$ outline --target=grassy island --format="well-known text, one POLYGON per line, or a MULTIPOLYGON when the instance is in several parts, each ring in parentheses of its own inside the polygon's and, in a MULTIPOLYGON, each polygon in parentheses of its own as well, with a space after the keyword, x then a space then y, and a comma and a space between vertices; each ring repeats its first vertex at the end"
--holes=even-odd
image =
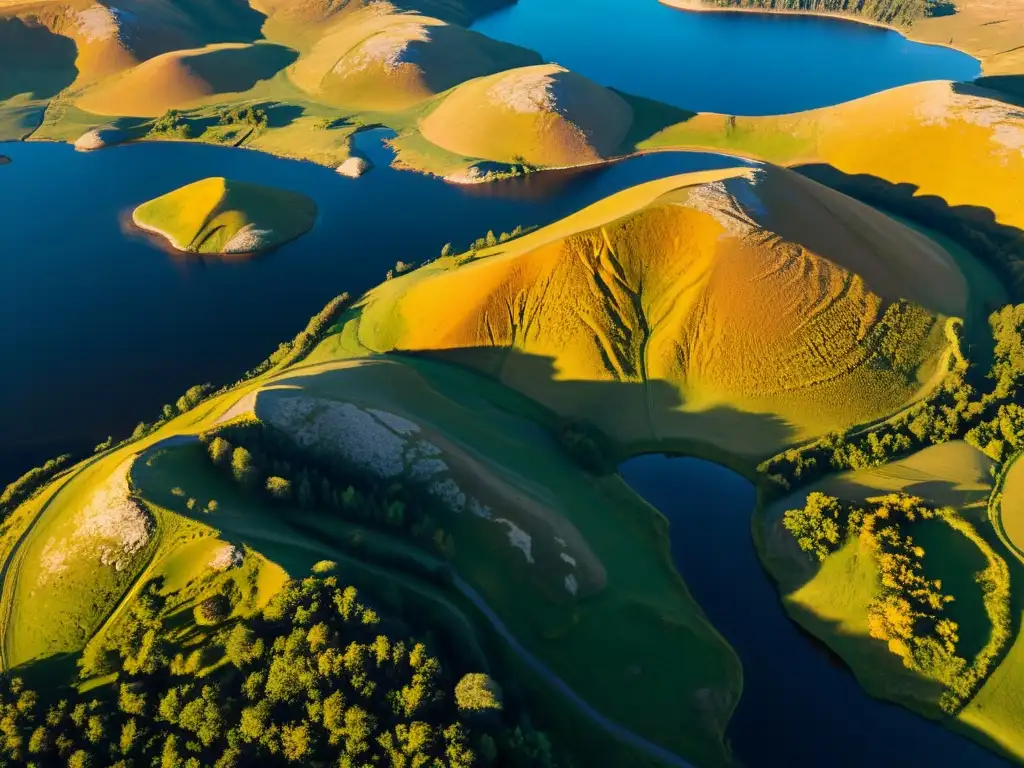
POLYGON ((137 207, 132 216, 134 224, 145 231, 164 237, 176 250, 202 254, 243 254, 268 250, 298 237, 311 229, 316 219, 316 204, 300 193, 219 178, 209 178, 185 186, 137 207))

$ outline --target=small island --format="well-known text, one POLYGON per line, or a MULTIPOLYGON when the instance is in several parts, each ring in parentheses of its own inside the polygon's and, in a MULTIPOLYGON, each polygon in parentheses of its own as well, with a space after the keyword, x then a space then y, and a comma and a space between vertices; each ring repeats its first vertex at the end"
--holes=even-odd
POLYGON ((5 155, 0 154, 0 166, 8 165, 12 162, 11 158, 5 155))
POLYGON ((195 182, 138 206, 132 214, 133 223, 141 229, 165 238, 177 251, 202 254, 244 254, 266 251, 292 240, 309 231, 314 224, 317 210, 314 201, 301 193, 216 177, 195 182))

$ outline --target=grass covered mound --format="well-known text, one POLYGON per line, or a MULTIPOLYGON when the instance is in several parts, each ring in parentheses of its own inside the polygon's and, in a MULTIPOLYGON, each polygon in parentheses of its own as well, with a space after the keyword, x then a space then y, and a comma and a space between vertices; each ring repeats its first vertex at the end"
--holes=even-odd
POLYGON ((84 462, 43 467, 0 500, 3 514, 0 661, 0 706, 10 728, 0 751, 11 762, 23 762, 32 737, 35 753, 76 765, 114 749, 128 761, 147 762, 156 754, 207 766, 335 761, 344 756, 395 762, 394 751, 440 758, 444 765, 660 765, 634 746, 644 739, 704 766, 729 765, 724 732, 742 687, 739 661, 703 615, 670 562, 664 520, 603 467, 585 468, 564 437, 574 431, 554 414, 493 381, 460 367, 407 356, 318 362, 305 356, 334 323, 345 301, 339 298, 252 376, 231 388, 195 387, 122 444, 105 443, 84 462), (638 737, 631 746, 581 708, 580 700, 638 737))
POLYGON ((516 69, 467 82, 454 89, 420 122, 420 131, 426 140, 450 152, 467 157, 493 161, 555 167, 590 163, 617 154, 632 125, 633 113, 628 103, 615 93, 580 75, 552 63, 516 69))
MULTIPOLYGON (((674 146, 710 148, 739 153, 781 164, 833 170, 851 177, 861 193, 873 193, 896 211, 914 201, 919 208, 932 210, 934 217, 960 218, 1024 228, 1024 211, 1019 204, 1019 189, 1024 180, 1024 119, 1019 108, 995 92, 967 84, 929 82, 904 86, 836 106, 790 115, 759 117, 736 117, 702 114, 668 128, 639 145, 643 148, 674 146)), ((840 183, 833 172, 829 184, 840 183)))
POLYGON ((300 193, 220 178, 210 178, 187 185, 137 207, 132 216, 135 226, 166 238, 176 250, 209 254, 252 253, 275 247, 298 237, 311 229, 316 219, 316 204, 300 193))
POLYGON ((540 63, 540 56, 523 48, 492 40, 484 36, 430 17, 406 14, 384 14, 370 10, 348 17, 321 38, 291 71, 293 81, 325 103, 368 110, 399 110, 424 100, 467 80, 510 68, 540 63))
POLYGON ((414 350, 468 364, 568 416, 589 420, 621 443, 649 443, 656 440, 697 440, 745 457, 766 457, 788 445, 850 425, 885 416, 930 390, 946 371, 948 356, 947 318, 963 316, 967 302, 965 281, 951 257, 933 241, 864 205, 786 170, 761 166, 679 176, 634 187, 541 230, 493 249, 477 260, 449 259, 384 284, 367 295, 336 343, 341 348, 371 351, 414 350))
POLYGON ((149 59, 119 76, 106 80, 77 99, 77 106, 86 111, 101 115, 157 117, 172 109, 188 108, 226 95, 248 91, 259 81, 271 78, 295 59, 295 53, 282 46, 264 43, 255 45, 239 44, 218 44, 199 49, 174 51, 149 59))

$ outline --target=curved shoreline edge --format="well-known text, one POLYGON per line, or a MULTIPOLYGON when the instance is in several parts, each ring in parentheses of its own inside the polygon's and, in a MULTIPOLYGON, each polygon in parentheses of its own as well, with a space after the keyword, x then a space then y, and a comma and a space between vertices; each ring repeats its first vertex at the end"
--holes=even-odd
POLYGON ((959 45, 928 40, 913 34, 913 27, 902 27, 850 14, 815 11, 763 8, 725 7, 706 4, 703 0, 657 0, 661 5, 685 12, 720 14, 749 14, 769 16, 792 16, 815 17, 853 23, 895 32, 908 41, 926 45, 955 50, 976 60, 982 68, 982 75, 985 74, 985 61, 972 52, 959 45))

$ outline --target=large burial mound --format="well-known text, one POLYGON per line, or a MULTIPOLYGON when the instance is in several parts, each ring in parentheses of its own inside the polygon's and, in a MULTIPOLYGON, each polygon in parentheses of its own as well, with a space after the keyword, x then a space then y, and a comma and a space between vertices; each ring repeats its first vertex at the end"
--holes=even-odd
POLYGON ((209 178, 185 186, 139 206, 133 213, 133 221, 141 229, 165 237, 176 250, 208 254, 230 254, 251 253, 270 249, 296 238, 312 228, 316 215, 316 203, 300 193, 220 178, 209 178))
POLYGON ((387 110, 405 108, 470 79, 514 67, 540 63, 540 56, 525 49, 492 40, 484 36, 430 17, 404 14, 385 14, 369 11, 347 18, 319 40, 310 53, 298 62, 291 73, 294 81, 324 102, 350 107, 387 110))
POLYGON ((787 170, 760 166, 674 177, 635 187, 502 248, 502 252, 453 269, 422 270, 374 290, 345 336, 372 351, 421 350, 475 367, 564 414, 593 421, 613 438, 625 443, 667 439, 701 440, 742 456, 765 456, 788 444, 891 413, 931 388, 946 368, 949 343, 947 318, 964 315, 966 282, 947 253, 931 240, 862 204, 787 170))
POLYGON ((632 109, 620 96, 584 77, 551 64, 516 69, 467 82, 457 87, 419 124, 423 136, 435 145, 467 157, 504 162, 523 162, 540 166, 563 166, 590 163, 617 153, 632 124, 632 109))
POLYGON ((272 77, 293 61, 295 54, 287 48, 271 44, 219 44, 200 49, 176 51, 158 56, 135 67, 115 79, 105 81, 81 97, 76 104, 83 109, 96 114, 157 117, 170 109, 187 108, 223 95, 247 91, 259 81, 272 77))

